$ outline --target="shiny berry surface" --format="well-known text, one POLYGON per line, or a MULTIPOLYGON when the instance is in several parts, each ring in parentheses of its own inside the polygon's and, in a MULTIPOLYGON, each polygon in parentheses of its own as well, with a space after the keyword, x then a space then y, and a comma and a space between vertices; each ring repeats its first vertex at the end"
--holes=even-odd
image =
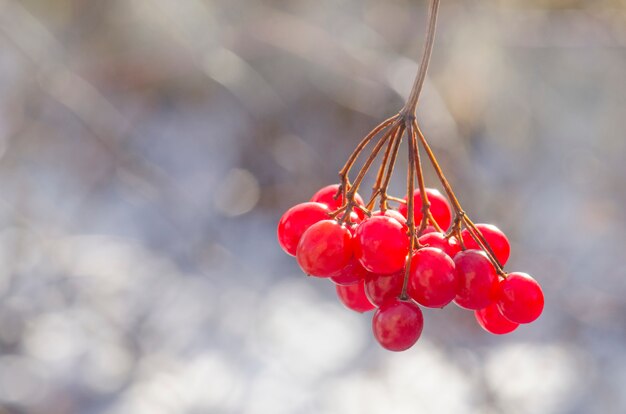
POLYGON ((296 205, 284 213, 279 222, 277 229, 277 234, 279 243, 283 250, 290 255, 295 256, 298 244, 304 232, 312 225, 322 220, 329 219, 329 210, 327 206, 321 203, 307 202, 296 205))
POLYGON ((323 220, 314 224, 306 230, 299 242, 296 254, 296 258, 298 263, 304 272, 309 275, 319 277, 328 277, 339 271, 348 265, 353 255, 353 238, 348 228, 339 224, 334 220, 323 220))
POLYGON ((479 325, 487 332, 497 335, 501 335, 509 333, 515 330, 520 325, 517 323, 511 322, 502 315, 498 308, 497 304, 493 303, 485 308, 475 311, 475 317, 479 325))
POLYGON ((403 269, 395 273, 387 275, 378 275, 370 274, 365 281, 365 290, 366 294, 372 303, 378 307, 382 306, 386 302, 399 296, 402 291, 403 280, 405 273, 404 269, 403 269))
POLYGON ((383 216, 375 216, 365 220, 357 227, 355 241, 355 255, 369 272, 380 274, 389 274, 401 270, 405 264, 405 260, 409 250, 409 240, 406 231, 406 226, 391 217, 383 216))
POLYGON ((403 351, 409 348, 416 343, 420 336, 423 328, 423 315, 417 304, 412 301, 406 301, 392 300, 387 302, 375 312, 372 323, 373 332, 376 339, 380 344, 384 348, 391 351, 403 351))
MULTIPOLYGON (((475 225, 490 246, 501 265, 504 266, 508 260, 510 255, 510 245, 507 237, 500 229, 493 225, 481 223, 475 225)), ((472 237, 468 230, 464 229, 461 234, 464 243, 467 249, 480 249, 479 245, 472 237)))
POLYGON ((364 287, 364 282, 360 281, 359 283, 347 286, 337 285, 336 288, 337 295, 340 300, 347 308, 355 311, 361 313, 375 309, 375 307, 369 300, 365 294, 364 287))
POLYGON ((456 296, 458 288, 454 261, 445 253, 441 249, 429 247, 425 247, 416 251, 413 255, 411 262, 408 290, 409 295, 421 305, 429 307, 443 307, 452 301, 456 296))
POLYGON ((452 258, 461 251, 461 246, 457 239, 453 236, 446 239, 444 234, 439 232, 434 231, 430 233, 424 234, 419 238, 419 243, 426 247, 432 247, 440 249, 444 251, 448 256, 452 258))
POLYGON ((352 257, 348 265, 339 271, 331 275, 330 278, 334 283, 341 285, 350 285, 355 284, 361 281, 365 280, 369 273, 360 263, 355 257, 352 257))
POLYGON ((379 210, 372 212, 372 216, 385 216, 390 217, 395 219, 402 224, 406 226, 406 219, 399 211, 395 210, 387 209, 384 214, 379 210))
MULTIPOLYGON (((332 211, 336 210, 343 205, 343 197, 340 193, 336 199, 334 198, 337 193, 339 188, 339 184, 327 185, 329 186, 324 187, 314 194, 310 201, 325 204, 332 211)), ((361 196, 357 193, 355 196, 355 201, 360 205, 364 205, 364 202, 361 196)))
POLYGON ((454 302, 458 305, 466 309, 477 310, 488 306, 498 298, 499 286, 498 276, 494 267, 484 252, 477 250, 466 250, 457 254, 454 259, 458 284, 458 292, 454 302))
POLYGON ((541 287, 532 277, 525 273, 517 272, 513 272, 500 282, 500 289, 497 303, 502 315, 512 322, 521 323, 529 323, 534 321, 541 315, 544 305, 544 296, 541 287))
MULTIPOLYGON (((430 188, 426 188, 427 198, 431 205, 430 210, 435 220, 443 230, 449 229, 452 219, 452 214, 450 206, 445 197, 436 189, 430 188)), ((420 192, 417 188, 414 193, 414 211, 415 223, 420 224, 422 217, 422 202, 420 192)), ((408 216, 408 207, 403 202, 398 209, 401 214, 406 217, 408 216)))

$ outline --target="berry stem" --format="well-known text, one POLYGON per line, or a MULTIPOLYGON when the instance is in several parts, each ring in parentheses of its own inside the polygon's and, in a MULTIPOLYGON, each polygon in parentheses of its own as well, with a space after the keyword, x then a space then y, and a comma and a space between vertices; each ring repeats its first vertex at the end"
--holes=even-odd
POLYGON ((409 250, 406 261, 402 290, 399 298, 402 300, 408 300, 408 283, 410 272, 410 267, 412 256, 416 241, 415 237, 414 198, 414 187, 415 171, 416 167, 414 145, 415 142, 413 138, 412 123, 407 121, 407 136, 409 160, 408 164, 407 179, 407 220, 409 243, 409 250))
POLYGON ((382 186, 380 198, 380 209, 384 212, 387 208, 387 200, 392 199, 388 194, 388 189, 390 182, 392 176, 399 151, 400 145, 402 141, 402 134, 399 128, 397 136, 396 134, 394 145, 391 157, 390 162, 387 167, 385 178, 382 186))
POLYGON ((427 225, 430 213, 430 203, 427 197, 426 188, 423 175, 420 153, 416 138, 416 133, 411 122, 409 126, 409 133, 412 144, 414 167, 416 171, 422 206, 422 218, 417 234, 418 238, 422 233, 427 225))
POLYGON ((430 4, 429 17, 426 40, 423 53, 419 67, 418 72, 414 81, 412 89, 405 105, 400 112, 400 115, 405 119, 409 119, 414 118, 416 114, 416 110, 420 94, 423 86, 430 61, 435 38, 436 27, 440 0, 432 0, 430 4))

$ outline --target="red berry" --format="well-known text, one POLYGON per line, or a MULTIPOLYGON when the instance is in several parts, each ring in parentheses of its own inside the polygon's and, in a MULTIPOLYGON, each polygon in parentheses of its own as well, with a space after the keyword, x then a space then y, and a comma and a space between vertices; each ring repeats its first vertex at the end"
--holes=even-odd
POLYGON ((375 312, 372 323, 373 331, 375 337, 382 347, 391 351, 403 351, 409 348, 416 343, 420 336, 423 328, 423 316, 421 311, 417 304, 412 301, 406 301, 392 300, 387 302, 375 312))
POLYGON ((509 333, 515 330, 520 325, 506 319, 500 312, 496 303, 493 303, 485 308, 475 311, 475 317, 480 326, 486 331, 493 334, 500 335, 509 333))
POLYGON ((365 280, 365 292, 371 302, 378 307, 382 306, 386 302, 399 296, 402 291, 403 281, 405 273, 404 268, 398 272, 387 275, 378 275, 370 274, 365 280))
MULTIPOLYGON (((341 193, 336 199, 334 198, 337 193, 339 188, 339 184, 327 185, 329 186, 324 187, 314 194, 310 201, 314 202, 318 202, 327 205, 330 210, 333 211, 339 209, 343 204, 343 197, 341 193)), ((355 195, 355 199, 356 203, 363 206, 364 202, 361 196, 357 193, 355 195)))
POLYGON ((384 214, 379 210, 372 212, 372 216, 385 216, 390 217, 395 219, 402 224, 406 225, 406 219, 399 211, 395 210, 387 209, 384 214))
POLYGON ((544 305, 544 298, 542 290, 539 284, 532 277, 525 273, 517 272, 508 274, 505 279, 500 282, 500 290, 498 300, 498 307, 504 317, 513 322, 520 323, 529 323, 534 321, 541 315, 544 305))
POLYGON ((455 265, 453 260, 445 253, 440 249, 428 247, 417 250, 413 255, 411 262, 408 290, 409 295, 421 305, 429 307, 443 307, 452 301, 455 297, 457 293, 458 284, 455 272, 455 265))
POLYGON ((322 220, 329 219, 329 210, 326 205, 320 203, 306 202, 297 205, 291 208, 284 213, 279 222, 277 230, 278 239, 279 243, 285 252, 293 256, 295 256, 298 243, 304 232, 312 225, 322 220))
POLYGON ((419 239, 419 243, 426 247, 432 247, 437 248, 443 250, 446 254, 452 258, 461 251, 461 247, 457 239, 453 236, 446 238, 444 234, 436 231, 431 233, 423 234, 419 239))
POLYGON ((344 268, 350 261, 353 255, 353 238, 348 228, 341 225, 335 220, 322 220, 312 225, 303 235, 298 245, 296 256, 297 262, 305 273, 312 276, 321 277, 328 277, 344 268))
POLYGON ((330 276, 330 278, 335 284, 342 285, 352 285, 364 280, 369 274, 354 256, 350 261, 347 266, 330 276))
MULTIPOLYGON (((430 211, 432 213, 433 217, 440 227, 445 230, 450 226, 452 219, 451 209, 445 197, 436 189, 430 188, 426 188, 427 198, 431 204, 430 211)), ((414 193, 414 211, 415 223, 420 224, 422 217, 422 202, 420 192, 417 188, 414 193)), ((406 217, 408 216, 408 205, 403 203, 399 207, 399 212, 406 217)), ((408 200, 406 196, 404 200, 408 200)))
POLYGON ((375 308, 375 307, 368 299, 365 294, 363 281, 359 282, 359 283, 347 286, 336 285, 336 291, 340 300, 347 308, 361 313, 369 311, 375 308))
POLYGON ((405 260, 409 250, 409 240, 406 231, 406 226, 391 217, 383 216, 376 216, 365 220, 357 227, 355 249, 355 255, 366 269, 372 273, 383 274, 389 274, 401 270, 405 264, 405 260))
POLYGON ((464 308, 474 310, 485 308, 495 301, 498 297, 499 287, 498 276, 494 267, 484 252, 479 250, 466 250, 457 254, 454 259, 456 270, 457 279, 459 283, 459 289, 456 297, 454 301, 458 305, 464 308))
MULTIPOLYGON (((480 223, 482 224, 476 224, 476 227, 483 236, 493 251, 496 257, 502 266, 507 262, 510 254, 510 245, 508 239, 502 231, 494 225, 480 223)), ((462 231, 462 239, 467 249, 480 249, 479 245, 472 237, 467 228, 462 231)))

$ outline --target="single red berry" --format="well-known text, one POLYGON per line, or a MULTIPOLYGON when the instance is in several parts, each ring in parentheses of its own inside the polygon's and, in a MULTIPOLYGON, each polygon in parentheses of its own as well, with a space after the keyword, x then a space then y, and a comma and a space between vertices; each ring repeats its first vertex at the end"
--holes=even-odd
POLYGON ((312 225, 303 235, 298 245, 296 256, 297 262, 305 273, 312 276, 321 277, 328 277, 346 267, 353 256, 353 238, 348 228, 341 225, 335 220, 322 220, 312 225))
MULTIPOLYGON (((510 244, 505 234, 500 229, 493 225, 480 223, 475 225, 483 236, 493 251, 496 257, 503 267, 508 260, 510 253, 510 244)), ((480 249, 479 245, 473 238, 467 228, 461 233, 464 244, 469 249, 480 249)))
MULTIPOLYGON (((337 194, 340 184, 327 185, 329 186, 324 187, 314 194, 310 201, 313 202, 318 202, 327 205, 330 210, 333 211, 339 209, 343 204, 343 197, 340 193, 336 199, 335 196, 337 194)), ((357 193, 355 195, 355 199, 356 203, 362 206, 365 204, 361 196, 357 193)))
POLYGON ((456 277, 454 261, 445 253, 441 249, 429 247, 418 249, 412 256, 411 263, 408 290, 409 295, 421 305, 429 307, 443 307, 452 301, 456 297, 458 286, 458 282, 456 277))
MULTIPOLYGON (((430 188, 426 188, 427 198, 431 204, 430 211, 433 217, 440 227, 445 230, 450 226, 452 219, 451 209, 447 200, 437 189, 430 188)), ((414 190, 414 211, 415 223, 420 223, 422 218, 422 202, 419 189, 414 190)), ((399 206, 398 211, 406 217, 408 216, 408 209, 407 204, 403 203, 399 206)), ((404 200, 408 200, 406 196, 404 200)))
POLYGON ((444 234, 436 231, 430 233, 424 234, 419 238, 419 242, 422 246, 438 248, 444 251, 446 254, 452 258, 461 251, 461 247, 457 239, 453 236, 446 238, 444 234))
POLYGON ((385 210, 384 214, 379 210, 372 212, 372 216, 385 216, 390 217, 395 219, 399 222, 404 225, 406 225, 406 219, 399 211, 390 209, 386 209, 388 210, 385 210))
POLYGON ((475 310, 487 307, 497 299, 499 290, 499 284, 497 272, 485 253, 480 250, 468 250, 458 253, 454 258, 457 278, 459 285, 457 295, 454 301, 457 305, 467 309, 475 310))
POLYGON ((485 308, 475 311, 475 317, 480 326, 487 332, 498 335, 507 334, 515 330, 519 325, 518 323, 512 322, 505 318, 498 309, 497 303, 493 303, 485 308))
POLYGON ((355 255, 366 269, 371 272, 378 274, 389 274, 400 270, 404 267, 407 254, 409 250, 409 240, 406 230, 406 226, 391 217, 385 216, 375 216, 365 220, 357 227, 355 247, 355 255))
POLYGON ((361 313, 369 311, 376 307, 370 302, 365 294, 364 287, 364 282, 360 281, 359 283, 346 286, 336 285, 336 291, 340 300, 347 308, 361 313))
POLYGON ((399 296, 402 291, 403 281, 405 273, 405 269, 403 269, 395 273, 387 275, 378 275, 370 274, 365 280, 365 292, 371 302, 378 307, 382 306, 386 302, 399 296))
POLYGON ((387 302, 375 312, 372 323, 373 333, 378 342, 386 349, 392 351, 403 351, 409 348, 416 343, 420 336, 423 328, 423 315, 418 305, 412 301, 406 301, 392 300, 387 302))
POLYGON ((529 323, 534 321, 541 315, 544 305, 544 296, 539 283, 526 273, 518 272, 508 273, 506 278, 500 282, 500 287, 499 296, 497 301, 499 309, 504 317, 513 322, 520 323, 529 323))
POLYGON ((305 202, 297 205, 291 208, 284 213, 279 222, 277 230, 278 241, 283 250, 290 255, 295 256, 298 244, 304 232, 312 225, 322 220, 330 219, 328 206, 320 203, 310 202, 305 202))
POLYGON ((360 263, 354 256, 348 264, 348 265, 339 271, 331 275, 330 278, 335 284, 342 285, 352 285, 364 280, 368 277, 369 273, 360 263))

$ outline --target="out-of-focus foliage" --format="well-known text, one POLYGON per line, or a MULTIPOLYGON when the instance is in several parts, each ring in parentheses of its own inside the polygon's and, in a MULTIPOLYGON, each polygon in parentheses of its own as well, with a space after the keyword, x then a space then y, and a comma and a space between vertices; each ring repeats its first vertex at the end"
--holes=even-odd
MULTIPOLYGON (((282 211, 336 180, 336 171, 363 134, 400 108, 415 74, 426 18, 425 1, 329 1, 75 0, 41 1, 0 0, 0 413, 64 414, 299 413, 626 413, 626 267, 624 263, 626 184, 626 4, 622 1, 444 1, 433 61, 419 110, 419 119, 466 209, 477 220, 499 225, 514 243, 510 269, 531 272, 545 287, 547 306, 541 320, 502 339, 481 332, 470 314, 453 307, 427 311, 423 339, 410 351, 397 355, 381 351, 371 338, 368 315, 357 315, 341 308, 329 283, 305 278, 275 242, 275 224, 282 211)), ((404 176, 400 167, 391 187, 401 196, 404 176)))

